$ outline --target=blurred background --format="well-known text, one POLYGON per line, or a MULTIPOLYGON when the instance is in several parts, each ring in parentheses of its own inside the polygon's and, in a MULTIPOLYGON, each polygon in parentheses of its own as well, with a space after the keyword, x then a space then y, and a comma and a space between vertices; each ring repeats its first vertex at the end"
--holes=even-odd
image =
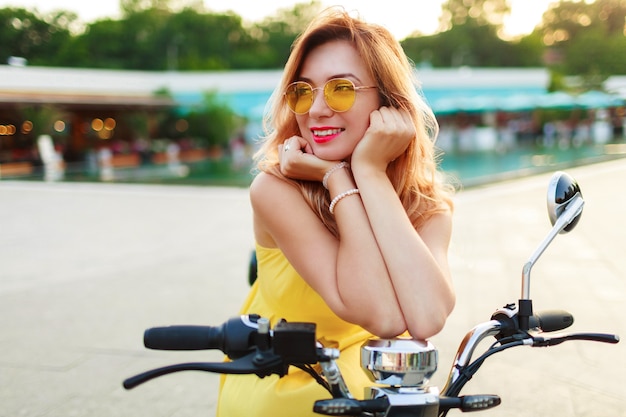
MULTIPOLYGON (((112 0, 93 5, 68 0, 48 1, 0 1, 0 137, 0 179, 139 182, 248 186, 251 179, 251 156, 262 132, 262 117, 295 38, 315 14, 332 3, 275 1, 257 5, 236 1, 217 7, 198 0, 112 0)), ((347 1, 337 3, 393 30, 416 67, 421 91, 435 112, 442 128, 437 143, 442 153, 441 167, 457 177, 464 187, 513 176, 625 156, 624 138, 626 83, 625 3, 617 0, 575 1, 448 0, 381 6, 347 1)))

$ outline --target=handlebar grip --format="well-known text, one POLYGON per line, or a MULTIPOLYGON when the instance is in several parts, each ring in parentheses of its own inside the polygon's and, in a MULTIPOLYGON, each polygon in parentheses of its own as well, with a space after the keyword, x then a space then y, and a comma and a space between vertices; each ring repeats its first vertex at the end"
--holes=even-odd
POLYGON ((547 311, 543 311, 530 317, 530 328, 539 327, 544 332, 552 332, 565 329, 571 326, 574 322, 574 318, 572 314, 563 310, 549 310, 547 311))
POLYGON ((186 325, 174 325, 176 326, 158 327, 147 329, 144 333, 144 345, 146 348, 160 350, 195 350, 216 349, 223 350, 224 342, 223 332, 221 327, 186 325))
POLYGON ((232 318, 219 326, 176 325, 172 326, 151 328, 144 332, 144 344, 146 348, 161 350, 194 350, 217 349, 228 355, 232 359, 245 355, 255 347, 255 335, 257 335, 259 315, 251 314, 232 318))

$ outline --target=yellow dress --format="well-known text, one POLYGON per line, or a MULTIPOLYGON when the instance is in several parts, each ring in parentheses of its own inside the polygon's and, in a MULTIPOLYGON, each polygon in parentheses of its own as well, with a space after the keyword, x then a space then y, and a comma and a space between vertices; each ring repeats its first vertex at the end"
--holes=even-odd
MULTIPOLYGON (((340 358, 337 362, 352 394, 357 398, 363 398, 364 388, 372 384, 360 367, 360 345, 372 335, 360 327, 341 320, 330 310, 322 299, 296 272, 279 249, 262 247, 257 244, 258 279, 254 283, 241 311, 241 314, 255 313, 269 319, 273 326, 281 317, 291 322, 312 322, 317 324, 316 335, 324 346, 338 348, 341 352, 340 358)), ((261 379, 254 375, 223 375, 217 407, 217 417, 252 417, 256 416, 273 417, 295 417, 320 416, 312 411, 314 401, 331 397, 327 391, 315 382, 311 376, 297 368, 289 367, 289 374, 280 379, 275 375, 261 379)))

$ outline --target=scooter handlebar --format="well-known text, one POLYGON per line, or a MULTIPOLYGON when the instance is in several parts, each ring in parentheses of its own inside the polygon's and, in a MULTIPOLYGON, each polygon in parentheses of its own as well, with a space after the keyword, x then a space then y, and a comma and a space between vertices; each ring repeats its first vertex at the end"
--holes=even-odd
POLYGON ((180 325, 173 326, 149 328, 144 333, 144 345, 146 348, 160 350, 194 350, 217 349, 224 351, 224 340, 222 327, 206 326, 180 325))
POLYGON ((144 346, 149 349, 164 350, 198 350, 217 349, 230 356, 242 356, 254 348, 254 337, 258 331, 257 321, 259 317, 255 315, 246 315, 233 318, 219 326, 176 325, 172 326, 149 328, 144 333, 144 346))

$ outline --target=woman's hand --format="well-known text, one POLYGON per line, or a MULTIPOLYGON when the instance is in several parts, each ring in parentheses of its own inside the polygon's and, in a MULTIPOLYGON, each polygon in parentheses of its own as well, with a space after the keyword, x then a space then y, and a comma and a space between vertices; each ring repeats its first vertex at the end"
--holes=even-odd
POLYGON ((382 171, 386 170, 388 164, 394 160, 404 152, 411 141, 415 139, 416 135, 415 127, 408 111, 390 107, 383 107, 370 113, 370 126, 366 131, 362 140, 357 144, 352 157, 352 165, 362 163, 373 166, 382 171))
POLYGON ((304 139, 298 136, 293 136, 278 146, 279 160, 281 173, 288 178, 296 180, 318 181, 321 182, 326 172, 340 161, 329 161, 323 160, 314 155, 310 146, 304 139))

